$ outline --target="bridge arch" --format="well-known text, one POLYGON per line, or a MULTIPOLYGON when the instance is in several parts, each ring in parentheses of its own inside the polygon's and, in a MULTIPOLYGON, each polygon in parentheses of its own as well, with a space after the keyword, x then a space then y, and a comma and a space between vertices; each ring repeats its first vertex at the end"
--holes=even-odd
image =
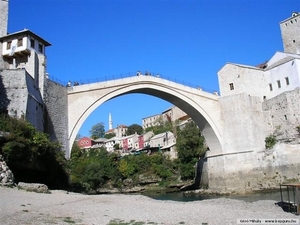
POLYGON ((209 147, 214 153, 214 154, 222 152, 222 133, 219 121, 220 111, 218 101, 218 96, 193 88, 189 87, 159 78, 142 76, 144 77, 135 77, 106 82, 95 83, 91 85, 82 85, 72 87, 68 92, 68 106, 69 128, 69 151, 67 156, 69 159, 71 152, 71 148, 75 140, 76 136, 84 122, 94 110, 106 102, 114 98, 131 93, 135 93, 144 94, 160 98, 175 105, 191 117, 199 127, 202 132, 209 147))

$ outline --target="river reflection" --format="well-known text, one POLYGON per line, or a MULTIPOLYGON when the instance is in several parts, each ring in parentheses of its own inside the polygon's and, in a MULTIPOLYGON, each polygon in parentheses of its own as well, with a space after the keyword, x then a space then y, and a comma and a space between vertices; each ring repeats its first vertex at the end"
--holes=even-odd
MULTIPOLYGON (((159 200, 181 201, 185 202, 194 201, 199 201, 208 199, 227 198, 232 199, 243 200, 247 202, 253 202, 261 200, 273 200, 278 202, 281 200, 280 191, 278 190, 275 190, 271 191, 267 191, 256 193, 247 194, 231 195, 224 195, 220 196, 212 195, 206 195, 200 196, 193 194, 195 195, 186 195, 182 192, 166 193, 144 193, 143 195, 147 196, 154 199, 159 200)), ((283 192, 284 196, 286 193, 283 192)))

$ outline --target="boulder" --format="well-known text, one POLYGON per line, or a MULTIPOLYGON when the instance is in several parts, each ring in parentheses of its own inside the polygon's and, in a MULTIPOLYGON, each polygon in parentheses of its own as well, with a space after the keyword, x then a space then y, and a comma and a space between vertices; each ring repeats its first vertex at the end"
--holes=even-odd
POLYGON ((18 188, 28 191, 30 191, 40 193, 50 193, 50 192, 47 185, 38 183, 29 183, 19 182, 18 184, 18 188))
POLYGON ((120 190, 116 188, 98 188, 96 191, 97 194, 113 194, 120 193, 120 190))
POLYGON ((12 172, 9 168, 4 160, 4 159, 1 154, 0 157, 0 185, 7 186, 15 185, 14 184, 14 177, 12 172))
POLYGON ((159 183, 162 179, 154 175, 146 176, 142 174, 140 176, 139 174, 138 180, 138 184, 141 185, 146 185, 155 183, 159 183))

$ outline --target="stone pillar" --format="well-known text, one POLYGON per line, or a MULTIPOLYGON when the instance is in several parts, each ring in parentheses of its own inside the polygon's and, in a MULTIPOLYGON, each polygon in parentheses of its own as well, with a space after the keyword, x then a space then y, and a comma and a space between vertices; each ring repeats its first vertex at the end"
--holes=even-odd
MULTIPOLYGON (((0 0, 0 37, 6 36, 8 31, 7 32, 8 22, 8 5, 9 1, 7 0, 0 0)), ((4 62, 1 56, 0 59, 0 69, 3 69, 4 67, 4 62)), ((2 55, 2 43, 0 43, 0 52, 2 55)))

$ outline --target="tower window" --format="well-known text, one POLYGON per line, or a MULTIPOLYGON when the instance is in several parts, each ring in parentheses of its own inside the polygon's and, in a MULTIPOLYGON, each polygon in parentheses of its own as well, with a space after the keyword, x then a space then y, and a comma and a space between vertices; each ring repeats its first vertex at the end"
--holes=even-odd
POLYGON ((18 38, 17 45, 18 47, 23 46, 23 39, 21 37, 19 40, 18 38))
POLYGON ((281 88, 281 85, 280 80, 277 80, 278 89, 279 88, 281 88))
POLYGON ((43 45, 41 44, 39 44, 38 49, 39 52, 42 53, 43 53, 43 45))
POLYGON ((274 90, 273 89, 272 84, 270 82, 269 87, 270 91, 274 90))
POLYGON ((11 48, 11 46, 12 42, 10 41, 8 42, 7 43, 7 50, 11 48))
POLYGON ((234 87, 233 83, 230 83, 229 86, 230 86, 230 90, 234 90, 234 87))
POLYGON ((289 85, 290 84, 289 79, 288 77, 285 77, 286 85, 289 85))
POLYGON ((34 39, 30 39, 30 44, 31 48, 34 48, 35 46, 35 40, 34 39))

